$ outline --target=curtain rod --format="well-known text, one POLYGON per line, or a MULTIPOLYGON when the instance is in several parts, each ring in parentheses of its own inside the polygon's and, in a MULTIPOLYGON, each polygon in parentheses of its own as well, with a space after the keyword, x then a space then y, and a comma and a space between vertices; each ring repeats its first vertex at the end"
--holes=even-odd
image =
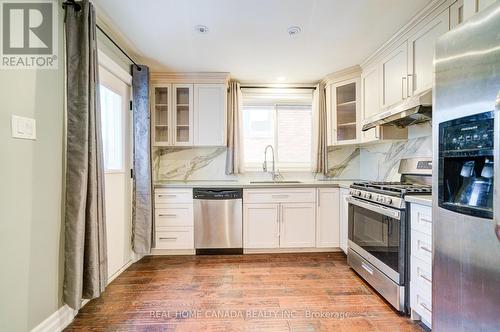
POLYGON ((263 86, 246 86, 242 85, 239 87, 246 89, 303 89, 316 90, 316 87, 309 86, 307 87, 299 87, 301 86, 293 87, 290 86, 286 87, 281 87, 263 86))
MULTIPOLYGON (((97 29, 101 31, 114 45, 116 47, 135 65, 138 71, 141 71, 142 69, 121 47, 99 26, 99 25, 96 24, 97 29)), ((64 9, 66 9, 68 5, 69 6, 73 6, 76 12, 80 11, 81 9, 81 5, 75 2, 75 0, 68 0, 62 3, 63 10, 64 9)))

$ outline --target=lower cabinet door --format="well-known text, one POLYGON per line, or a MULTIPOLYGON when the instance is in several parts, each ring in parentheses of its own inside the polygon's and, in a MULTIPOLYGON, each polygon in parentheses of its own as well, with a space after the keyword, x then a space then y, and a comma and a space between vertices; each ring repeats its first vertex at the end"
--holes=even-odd
POLYGON ((325 247, 339 247, 339 188, 319 188, 317 195, 317 207, 316 230, 316 247, 320 248, 325 247))
POLYGON ((280 248, 302 248, 315 247, 315 222, 315 203, 281 203, 280 220, 281 220, 280 241, 280 248))
POLYGON ((243 221, 244 227, 244 248, 251 248, 260 249, 275 248, 279 247, 279 226, 280 221, 279 216, 279 204, 244 204, 244 217, 243 221))

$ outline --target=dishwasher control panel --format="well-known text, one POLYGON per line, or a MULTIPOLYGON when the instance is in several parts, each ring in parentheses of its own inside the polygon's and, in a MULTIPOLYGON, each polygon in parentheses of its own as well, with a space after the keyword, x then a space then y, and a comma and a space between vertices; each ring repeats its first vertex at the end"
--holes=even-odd
POLYGON ((193 188, 193 199, 217 200, 238 199, 242 199, 243 195, 243 190, 240 188, 193 188))

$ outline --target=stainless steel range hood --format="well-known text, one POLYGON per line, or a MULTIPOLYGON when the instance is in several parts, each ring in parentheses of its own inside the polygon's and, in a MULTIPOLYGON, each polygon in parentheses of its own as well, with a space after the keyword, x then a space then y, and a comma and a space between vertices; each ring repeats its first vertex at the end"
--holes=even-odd
POLYGON ((417 95, 408 98, 396 104, 385 109, 380 113, 366 120, 363 125, 362 130, 366 131, 380 125, 390 125, 403 128, 413 124, 415 124, 431 120, 432 116, 432 88, 417 95))

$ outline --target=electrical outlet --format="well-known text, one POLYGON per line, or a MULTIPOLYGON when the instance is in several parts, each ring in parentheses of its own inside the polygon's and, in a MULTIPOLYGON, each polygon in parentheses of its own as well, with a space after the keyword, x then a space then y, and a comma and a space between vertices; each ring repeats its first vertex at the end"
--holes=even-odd
POLYGON ((36 120, 32 118, 23 117, 14 115, 12 115, 12 132, 11 136, 14 138, 36 140, 36 120))

